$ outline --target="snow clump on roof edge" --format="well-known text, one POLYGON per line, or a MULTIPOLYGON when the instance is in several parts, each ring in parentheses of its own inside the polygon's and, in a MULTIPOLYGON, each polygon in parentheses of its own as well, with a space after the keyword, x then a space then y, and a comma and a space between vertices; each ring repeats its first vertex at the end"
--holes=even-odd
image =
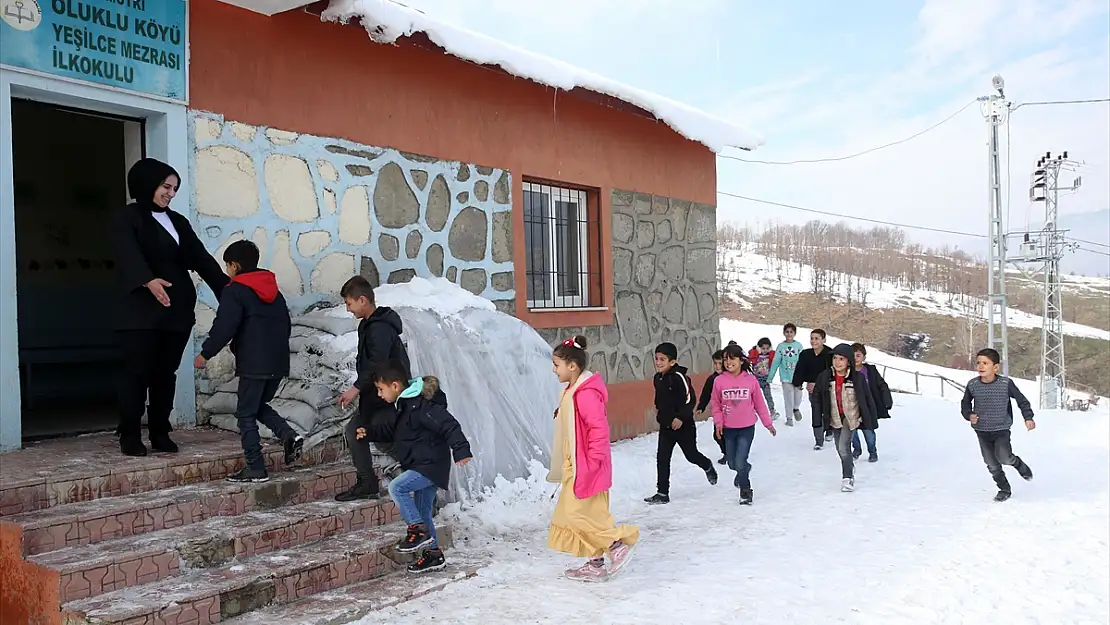
POLYGON ((435 43, 456 57, 483 65, 496 65, 510 74, 565 91, 580 88, 611 96, 650 112, 684 137, 703 144, 716 153, 730 147, 752 150, 764 145, 764 138, 757 133, 677 101, 611 80, 561 61, 523 49, 487 36, 440 21, 414 9, 390 0, 330 0, 330 6, 321 14, 324 20, 343 22, 358 18, 373 40, 379 43, 391 44, 401 37, 423 32, 435 43))

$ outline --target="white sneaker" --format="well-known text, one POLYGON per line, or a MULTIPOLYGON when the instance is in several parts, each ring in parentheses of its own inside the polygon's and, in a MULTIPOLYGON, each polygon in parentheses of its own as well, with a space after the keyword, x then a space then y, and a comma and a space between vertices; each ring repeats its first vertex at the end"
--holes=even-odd
POLYGON ((854 478, 843 478, 842 481, 842 486, 841 488, 842 492, 854 492, 854 478))
POLYGON ((771 416, 772 422, 774 422, 778 421, 781 416, 779 412, 775 411, 771 416))
POLYGON ((785 421, 785 425, 789 427, 794 427, 795 423, 795 422, 792 418, 787 417, 785 421))

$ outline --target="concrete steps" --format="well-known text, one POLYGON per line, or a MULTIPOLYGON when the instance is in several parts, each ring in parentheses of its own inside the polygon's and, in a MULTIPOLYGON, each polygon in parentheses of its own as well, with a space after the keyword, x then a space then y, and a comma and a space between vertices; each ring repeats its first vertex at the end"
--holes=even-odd
MULTIPOLYGON (((373 588, 360 586, 397 574, 405 563, 392 549, 405 530, 390 499, 337 503, 332 497, 355 483, 353 468, 342 458, 342 442, 333 440, 307 454, 300 468, 284 468, 281 449, 275 446, 265 449, 272 480, 261 484, 233 484, 224 479, 244 464, 236 435, 201 430, 180 433, 181 454, 132 459, 120 456, 113 436, 57 441, 0 456, 4 469, 0 485, 0 569, 0 622, 46 625, 202 625, 234 618, 246 619, 258 611, 294 615, 297 611, 356 608, 356 612, 390 604, 446 580, 473 575, 474 565, 452 563, 447 571, 432 574, 402 593, 402 582, 383 581, 373 588)), ((450 528, 439 528, 441 543, 450 546, 450 528)))

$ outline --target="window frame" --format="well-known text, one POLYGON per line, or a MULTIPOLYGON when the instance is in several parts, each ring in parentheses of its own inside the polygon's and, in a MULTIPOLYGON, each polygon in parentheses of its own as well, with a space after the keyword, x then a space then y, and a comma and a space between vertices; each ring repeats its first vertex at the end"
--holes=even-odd
MULTIPOLYGON (((528 309, 537 312, 572 310, 591 310, 592 289, 589 246, 591 241, 590 224, 590 194, 583 189, 544 182, 524 180, 521 185, 525 199, 530 194, 536 194, 546 197, 547 215, 540 219, 546 222, 540 232, 544 232, 544 240, 551 252, 550 258, 544 255, 544 266, 538 273, 533 264, 533 253, 525 240, 525 301, 528 309), (570 219, 559 219, 558 203, 572 204, 577 207, 575 218, 577 234, 576 249, 572 257, 566 252, 568 244, 558 245, 561 223, 570 219), (568 280, 575 280, 570 276, 560 278, 559 266, 569 257, 577 261, 576 271, 577 295, 561 295, 568 280), (538 298, 536 291, 537 279, 546 291, 538 298), (527 291, 530 287, 533 291, 530 297, 527 291)), ((527 237, 528 229, 535 226, 536 221, 534 211, 530 215, 527 208, 531 200, 524 199, 525 205, 524 223, 527 237)), ((572 230, 568 224, 567 233, 572 230)))

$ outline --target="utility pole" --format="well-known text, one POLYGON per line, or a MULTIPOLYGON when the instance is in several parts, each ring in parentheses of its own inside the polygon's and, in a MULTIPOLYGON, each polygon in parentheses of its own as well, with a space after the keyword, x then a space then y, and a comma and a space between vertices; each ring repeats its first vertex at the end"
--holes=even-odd
POLYGON ((1075 171, 1080 163, 1070 159, 1066 151, 1055 157, 1049 152, 1038 160, 1031 178, 1029 198, 1031 202, 1045 202, 1045 223, 1037 239, 1031 239, 1031 233, 1026 233, 1021 247, 1022 255, 1015 261, 1029 263, 1043 263, 1042 348, 1042 363, 1040 381, 1040 408, 1045 409, 1057 409, 1066 407, 1066 366, 1065 362, 1062 302, 1062 284, 1059 265, 1065 252, 1073 250, 1075 245, 1065 241, 1065 230, 1057 229, 1059 190, 1078 190, 1082 182, 1082 177, 1075 178, 1069 187, 1061 187, 1060 181, 1061 171, 1075 171))
POLYGON ((988 124, 988 204, 989 208, 988 301, 988 346, 998 351, 1001 356, 1004 376, 1009 374, 1008 342, 1006 316, 1007 304, 1005 283, 1006 263, 1006 236, 1003 220, 999 139, 999 126, 1005 122, 1009 113, 1009 104, 1004 95, 1004 80, 997 74, 992 77, 992 86, 996 93, 979 98, 981 110, 988 124))

